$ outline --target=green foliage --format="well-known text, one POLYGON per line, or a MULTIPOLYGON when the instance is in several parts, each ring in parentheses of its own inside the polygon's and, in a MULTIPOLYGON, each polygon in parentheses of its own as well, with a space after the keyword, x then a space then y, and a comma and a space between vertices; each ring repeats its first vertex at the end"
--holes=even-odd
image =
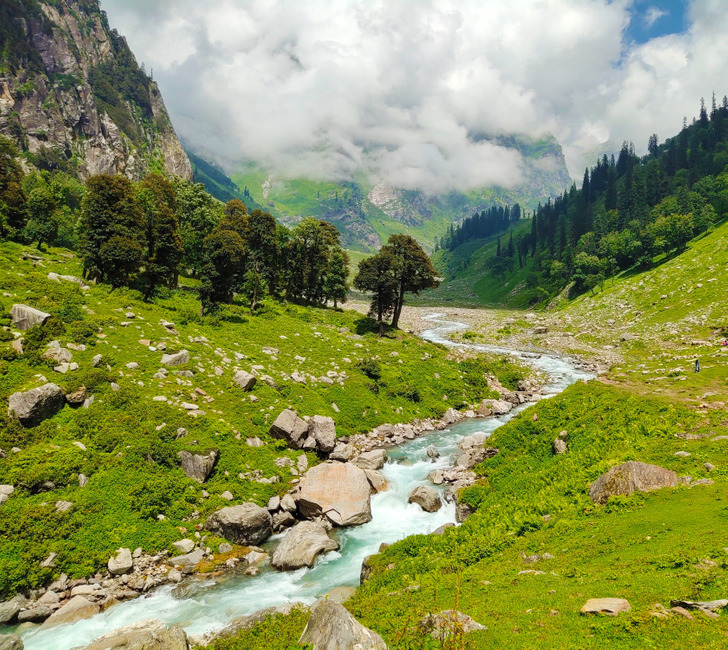
POLYGON ((294 648, 310 648, 310 646, 299 646, 298 641, 309 619, 309 613, 299 608, 294 608, 291 613, 285 616, 278 614, 269 615, 262 621, 254 624, 250 627, 232 635, 217 640, 207 647, 211 650, 290 650, 294 648))

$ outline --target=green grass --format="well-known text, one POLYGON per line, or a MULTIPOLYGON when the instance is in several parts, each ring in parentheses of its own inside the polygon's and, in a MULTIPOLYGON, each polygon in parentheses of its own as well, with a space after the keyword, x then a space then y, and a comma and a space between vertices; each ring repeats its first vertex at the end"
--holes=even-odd
POLYGON ((380 424, 439 416, 448 408, 473 404, 490 394, 483 374, 495 373, 506 383, 521 371, 496 359, 460 362, 449 358, 447 350, 399 331, 380 339, 373 331, 373 323, 354 312, 310 308, 268 301, 258 316, 250 317, 246 305, 234 304, 211 317, 199 318, 199 304, 189 282, 149 304, 136 291, 99 285, 85 292, 73 283, 58 284, 46 278, 49 271, 80 276, 80 263, 61 250, 51 250, 39 266, 20 260, 24 247, 0 243, 0 282, 7 292, 0 296, 1 325, 9 325, 8 313, 13 303, 28 304, 53 314, 55 325, 26 332, 26 355, 17 358, 11 349, 7 330, 0 345, 0 398, 6 405, 9 394, 53 381, 68 391, 85 384, 95 401, 88 410, 66 408, 36 428, 24 429, 0 410, 0 448, 9 453, 0 460, 0 483, 16 485, 16 492, 0 509, 0 595, 41 585, 62 571, 73 578, 95 572, 120 545, 155 552, 192 533, 210 512, 229 504, 218 496, 228 489, 238 502, 251 500, 260 504, 289 488, 296 475, 273 461, 300 456, 267 435, 270 424, 283 409, 293 407, 302 415, 328 415, 335 419, 339 436, 365 432, 380 424), (220 452, 215 470, 204 486, 184 477, 176 457, 179 451, 205 452, 213 448, 220 452), (86 345, 86 350, 72 352, 80 370, 61 376, 40 355, 50 340, 86 345), (168 353, 186 348, 192 357, 188 366, 171 369, 167 379, 155 379, 162 353, 147 346, 166 345, 168 353), (237 368, 250 371, 255 366, 273 378, 276 388, 259 381, 250 394, 243 393, 231 380, 237 368), (295 370, 321 379, 329 372, 346 373, 342 384, 308 380, 305 386, 288 378, 295 370), (38 565, 51 551, 59 555, 55 571, 40 569, 38 565), (245 476, 254 469, 281 482, 266 485, 245 476), (365 362, 379 364, 380 376, 373 380, 362 370, 365 362), (69 499, 75 507, 67 514, 55 513, 54 503, 69 499), (194 418, 180 404, 194 401, 205 414, 194 418), (257 435, 265 446, 250 448, 244 440, 257 435), (174 321, 178 334, 169 333, 160 321, 174 321), (92 369, 92 357, 103 354, 101 367, 92 369), (78 487, 78 474, 90 477, 85 488, 78 487), (175 376, 176 369, 194 373, 191 378, 175 376), (190 432, 179 440, 175 434, 181 426, 190 432), (118 393, 111 390, 111 380, 120 386, 118 393), (130 362, 138 363, 136 370, 125 367, 130 362))

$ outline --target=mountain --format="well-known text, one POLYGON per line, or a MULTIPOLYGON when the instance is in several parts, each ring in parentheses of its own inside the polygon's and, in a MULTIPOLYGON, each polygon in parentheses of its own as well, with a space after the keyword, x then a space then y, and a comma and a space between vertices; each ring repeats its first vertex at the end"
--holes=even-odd
POLYGON ((122 174, 137 180, 150 171, 161 170, 188 180, 192 179, 192 168, 171 123, 158 86, 137 62, 125 39, 112 29, 97 0, 3 0, 0 7, 0 133, 13 139, 23 153, 26 164, 42 169, 62 169, 83 178, 99 173, 122 174))
POLYGON ((209 162, 191 151, 186 150, 192 166, 194 181, 203 184, 207 192, 224 203, 234 199, 240 200, 247 206, 250 211, 263 207, 253 200, 247 188, 241 190, 215 162, 209 162))
POLYGON ((344 244, 355 251, 375 251, 391 233, 405 232, 415 237, 429 250, 433 250, 450 225, 491 206, 518 203, 525 207, 534 208, 539 204, 560 195, 571 182, 560 145, 552 138, 536 141, 520 136, 509 136, 495 139, 497 144, 519 151, 524 159, 523 182, 515 188, 485 187, 464 192, 456 191, 434 194, 419 190, 403 190, 384 183, 373 185, 362 177, 343 182, 324 182, 285 178, 250 161, 230 176, 239 187, 247 187, 252 198, 262 204, 284 223, 291 224, 306 216, 314 216, 333 223, 340 230, 344 244))

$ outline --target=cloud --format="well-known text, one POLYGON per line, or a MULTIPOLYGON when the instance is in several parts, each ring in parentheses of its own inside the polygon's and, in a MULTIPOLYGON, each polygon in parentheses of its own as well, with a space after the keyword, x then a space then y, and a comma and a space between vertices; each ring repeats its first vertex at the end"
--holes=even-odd
POLYGON ((640 45, 628 45, 623 33, 630 21, 631 0, 488 0, 340 0, 334 3, 323 0, 102 0, 102 7, 160 85, 177 131, 193 148, 231 167, 246 159, 256 160, 283 175, 338 179, 364 172, 373 183, 384 181, 400 187, 436 190, 519 183, 525 163, 515 151, 493 144, 493 136, 517 134, 538 138, 552 132, 563 145, 571 173, 576 177, 604 150, 618 149, 623 139, 633 140, 642 151, 652 131, 671 136, 679 129, 683 115, 693 115, 700 96, 709 94, 728 74, 728 17, 719 0, 694 0, 691 5, 691 28, 683 34, 657 38, 640 45))
POLYGON ((648 8, 643 17, 643 22, 646 28, 648 29, 652 28, 657 21, 664 16, 668 15, 668 12, 657 7, 652 6, 648 8))

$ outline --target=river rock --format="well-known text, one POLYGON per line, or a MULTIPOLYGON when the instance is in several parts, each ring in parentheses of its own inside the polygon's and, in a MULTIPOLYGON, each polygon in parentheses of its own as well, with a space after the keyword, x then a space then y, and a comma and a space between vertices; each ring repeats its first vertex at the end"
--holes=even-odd
POLYGON ((353 463, 360 468, 366 470, 380 470, 384 465, 388 457, 387 452, 383 449, 375 449, 370 451, 364 452, 354 459, 353 463))
POLYGON ((329 537, 326 527, 321 522, 305 521, 297 524, 287 533, 276 550, 271 560, 271 565, 278 570, 295 570, 305 566, 312 567, 316 558, 319 554, 339 549, 339 543, 329 537))
POLYGON ((307 436, 309 424, 297 415, 293 409, 287 409, 282 411, 271 426, 269 430, 270 435, 274 438, 285 440, 290 447, 297 449, 301 448, 307 436))
POLYGON ((0 603, 0 625, 9 625, 14 621, 21 610, 24 607, 28 604, 28 600, 23 595, 19 594, 6 602, 0 603))
POLYGON ((455 464, 456 468, 468 470, 472 469, 478 464, 489 458, 493 457, 499 453, 498 448, 486 447, 472 447, 459 456, 455 464))
POLYGON ((109 573, 113 576, 126 574, 133 569, 133 561, 130 549, 126 548, 121 548, 117 550, 117 555, 110 558, 108 562, 108 567, 109 573))
POLYGON ((197 548, 186 554, 174 557, 169 560, 173 566, 186 572, 192 571, 204 558, 205 552, 201 549, 197 548))
POLYGON ((178 550, 182 553, 189 553, 193 551, 195 547, 195 542, 190 539, 182 539, 171 544, 178 550))
POLYGON ((272 533, 272 519, 268 510, 253 503, 246 503, 241 505, 226 507, 212 514, 207 520, 205 526, 207 530, 224 538, 229 542, 245 546, 259 544, 266 540, 272 533))
POLYGON ((490 410, 493 415, 503 415, 509 413, 513 409, 513 405, 510 401, 502 400, 487 399, 482 401, 481 408, 485 407, 490 410))
POLYGON ((181 625, 177 624, 167 628, 160 620, 146 620, 112 631, 96 639, 82 650, 189 650, 189 645, 187 637, 181 625))
POLYGON ((30 427, 35 426, 44 420, 54 415, 63 408, 65 401, 63 391, 57 384, 48 383, 43 386, 26 391, 13 393, 9 399, 8 416, 17 418, 23 426, 30 427))
POLYGON ((421 508, 427 512, 437 512, 442 506, 442 501, 438 493, 434 488, 427 486, 418 486, 409 494, 408 502, 418 504, 421 508))
POLYGON ((299 641, 299 645, 311 645, 314 650, 342 650, 346 649, 367 650, 386 650, 387 646, 378 634, 362 625, 340 604, 329 599, 321 599, 314 605, 309 621, 299 641))
POLYGON ((590 487, 589 495, 593 502, 603 504, 613 495, 629 495, 636 491, 643 492, 648 492, 668 487, 675 487, 678 483, 678 478, 675 472, 666 469, 658 466, 634 461, 630 461, 614 467, 597 479, 590 487))
POLYGON ((357 454, 356 449, 351 445, 347 443, 338 443, 330 454, 328 459, 343 462, 351 461, 357 454))
POLYGON ((204 483, 211 474, 219 454, 214 450, 204 454, 194 454, 188 451, 182 451, 178 452, 178 457, 181 462, 181 466, 186 476, 193 479, 199 483, 204 483))
POLYGON ((171 354, 164 354, 162 357, 161 362, 163 365, 172 367, 186 365, 190 360, 190 353, 186 350, 182 350, 178 352, 171 354))
POLYGON ((440 457, 440 454, 434 445, 430 445, 427 449, 426 452, 426 456, 434 462, 436 459, 440 457))
POLYGON ((233 379, 236 384, 244 391, 250 391, 254 386, 257 380, 255 376, 245 371, 241 370, 236 373, 233 379))
POLYGON ((4 635, 0 635, 0 650, 24 650, 24 645, 21 639, 21 637, 16 634, 10 634, 6 635, 2 634, 4 635))
POLYGON ((460 635, 487 629, 486 627, 474 621, 471 617, 456 610, 445 610, 436 614, 428 615, 419 622, 419 626, 422 631, 442 643, 448 638, 452 636, 460 637, 460 635))
POLYGON ((373 493, 377 493, 385 491, 388 489, 388 483, 384 476, 379 471, 366 469, 364 471, 369 482, 371 486, 373 493))
POLYGON ((371 509, 370 502, 371 488, 364 471, 351 463, 328 462, 320 464, 308 470, 299 484, 298 508, 303 517, 310 519, 325 515, 335 526, 345 526, 362 524, 371 520, 371 509))
POLYGON ((70 623, 93 616, 101 611, 101 606, 91 602, 82 595, 76 595, 69 600, 66 604, 56 611, 43 623, 43 627, 49 627, 55 625, 70 623))
POLYGON ((308 435, 314 439, 318 448, 325 453, 332 452, 336 445, 336 430, 334 420, 330 417, 316 415, 309 421, 308 435))
POLYGON ((42 324, 51 316, 49 314, 28 306, 21 304, 14 304, 11 309, 11 319, 13 327, 22 331, 26 331, 36 325, 42 324))
POLYGON ((58 604, 52 604, 48 603, 44 604, 36 604, 30 608, 19 612, 17 619, 17 623, 26 623, 30 622, 35 623, 41 623, 51 615, 58 608, 58 604))
POLYGON ((580 610, 582 614, 605 614, 611 616, 615 616, 623 612, 627 612, 631 610, 631 605, 627 600, 619 598, 597 598, 595 599, 589 599, 580 610))

